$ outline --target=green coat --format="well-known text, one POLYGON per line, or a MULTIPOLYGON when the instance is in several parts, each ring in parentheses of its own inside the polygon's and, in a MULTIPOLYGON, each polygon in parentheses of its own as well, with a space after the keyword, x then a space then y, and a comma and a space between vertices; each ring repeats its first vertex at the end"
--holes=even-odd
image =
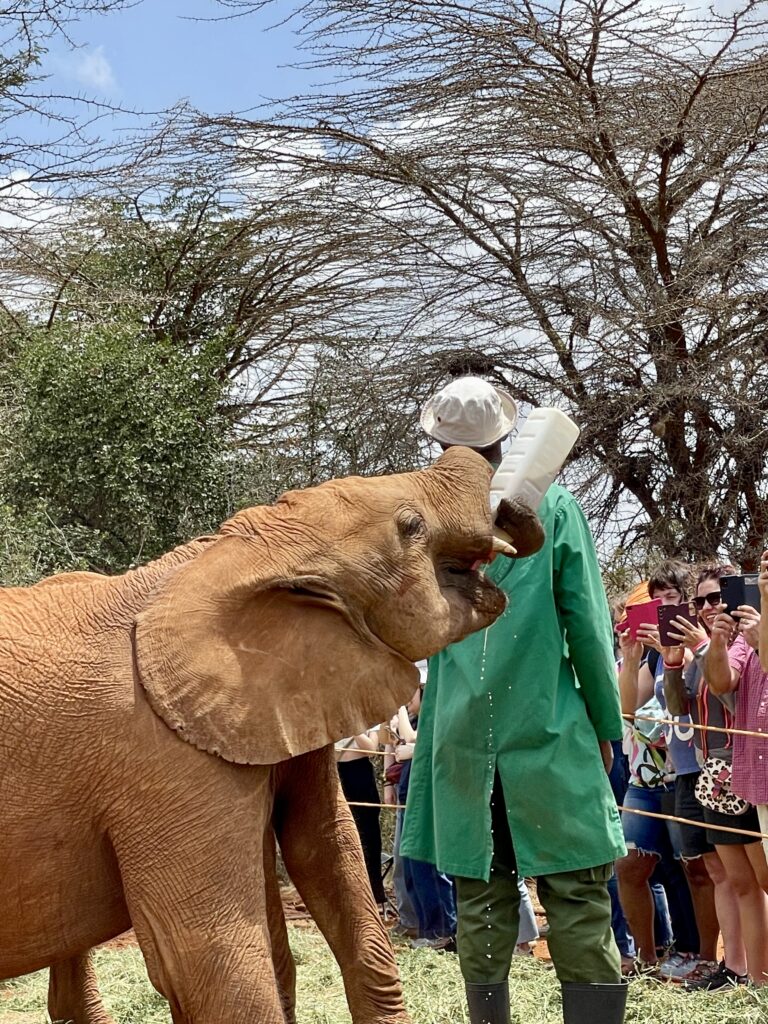
POLYGON ((433 863, 448 874, 488 880, 492 853, 489 799, 497 767, 502 781, 519 870, 524 877, 556 873, 603 865, 625 854, 622 828, 596 740, 621 739, 622 727, 610 618, 590 530, 578 504, 566 490, 553 484, 538 511, 547 537, 538 554, 518 561, 498 557, 487 572, 510 597, 507 611, 489 628, 451 646, 430 660, 411 773, 401 854, 433 863))

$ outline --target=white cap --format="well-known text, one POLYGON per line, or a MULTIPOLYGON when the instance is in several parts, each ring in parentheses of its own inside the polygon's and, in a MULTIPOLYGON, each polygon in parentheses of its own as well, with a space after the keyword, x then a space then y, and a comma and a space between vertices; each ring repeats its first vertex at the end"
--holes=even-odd
POLYGON ((428 435, 445 444, 482 448, 489 447, 509 434, 517 421, 518 412, 516 403, 508 393, 495 387, 483 379, 471 376, 465 376, 453 380, 426 402, 422 410, 420 421, 422 427, 428 435))

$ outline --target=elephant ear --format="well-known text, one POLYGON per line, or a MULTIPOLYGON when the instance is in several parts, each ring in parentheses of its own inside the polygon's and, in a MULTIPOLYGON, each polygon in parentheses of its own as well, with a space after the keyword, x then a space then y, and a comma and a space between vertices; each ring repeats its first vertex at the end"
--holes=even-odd
POLYGON ((340 602, 316 596, 320 581, 260 575, 257 566, 270 563, 263 542, 256 537, 226 536, 164 579, 138 616, 135 633, 135 655, 139 678, 156 713, 180 736, 198 748, 235 763, 272 764, 356 734, 388 718, 411 697, 419 679, 415 666, 381 643, 340 602))

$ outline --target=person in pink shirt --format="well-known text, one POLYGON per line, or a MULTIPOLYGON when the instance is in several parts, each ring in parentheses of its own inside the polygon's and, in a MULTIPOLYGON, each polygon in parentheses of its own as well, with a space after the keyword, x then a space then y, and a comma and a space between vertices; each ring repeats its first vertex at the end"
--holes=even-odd
MULTIPOLYGON (((768 672, 762 667, 759 653, 761 629, 768 613, 768 551, 761 562, 761 613, 748 606, 739 607, 732 617, 722 611, 716 617, 711 627, 711 641, 705 657, 703 670, 711 691, 716 695, 738 692, 734 729, 767 734, 765 739, 734 734, 731 786, 734 793, 753 804, 757 809, 761 832, 768 835, 768 672)), ((768 841, 764 840, 763 845, 755 844, 745 847, 759 885, 768 893, 768 841)), ((752 977, 756 984, 768 984, 768 949, 761 977, 752 977)), ((764 925, 768 924, 768 909, 764 909, 764 925)))
POLYGON ((758 584, 761 596, 761 606, 762 616, 759 631, 758 651, 762 669, 768 673, 768 549, 761 555, 760 569, 758 584))

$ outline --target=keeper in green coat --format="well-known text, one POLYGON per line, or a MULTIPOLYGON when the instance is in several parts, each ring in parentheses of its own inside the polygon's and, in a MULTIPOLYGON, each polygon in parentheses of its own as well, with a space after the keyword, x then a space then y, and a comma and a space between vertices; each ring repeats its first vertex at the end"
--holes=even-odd
MULTIPOLYGON (((591 533, 578 503, 564 488, 552 484, 538 509, 546 540, 537 554, 519 560, 497 559, 486 571, 509 597, 508 609, 492 626, 453 645, 430 660, 411 773, 401 854, 431 863, 456 879, 458 914, 458 950, 472 1024, 509 1024, 508 974, 517 936, 519 897, 516 875, 537 877, 538 892, 550 925, 548 944, 563 993, 563 1013, 566 1024, 622 1024, 627 993, 612 932, 608 883, 615 859, 625 854, 621 825, 607 775, 612 762, 610 741, 621 737, 622 726, 609 613, 591 533)), ((496 465, 501 461, 501 442, 514 426, 517 408, 509 395, 477 377, 455 379, 425 405, 421 426, 445 448, 458 443, 474 448, 496 465)))

